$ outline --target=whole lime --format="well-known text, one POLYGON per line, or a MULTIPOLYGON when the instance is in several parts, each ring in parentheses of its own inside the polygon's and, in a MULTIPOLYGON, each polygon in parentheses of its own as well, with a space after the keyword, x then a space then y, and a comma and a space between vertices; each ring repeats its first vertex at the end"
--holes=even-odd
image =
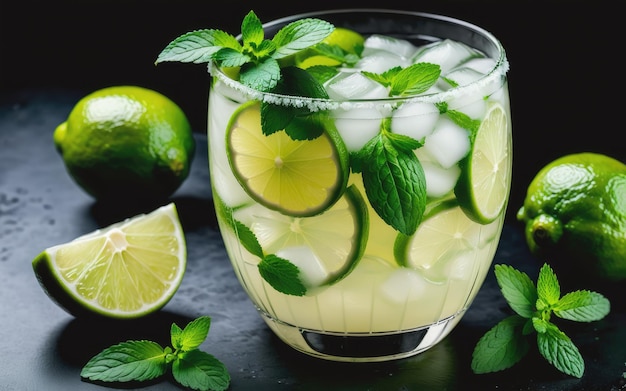
POLYGON ((108 201, 148 200, 152 201, 164 199, 171 195, 188 176, 195 149, 195 142, 190 124, 185 114, 179 106, 167 97, 156 91, 136 86, 114 86, 95 91, 79 100, 71 111, 66 121, 60 124, 54 131, 54 144, 61 155, 68 172, 78 185, 97 200, 108 201))
POLYGON ((606 281, 617 281, 626 280, 626 165, 612 157, 595 153, 577 153, 561 157, 548 164, 540 170, 530 184, 523 205, 517 213, 517 219, 525 224, 525 235, 530 251, 534 254, 556 264, 562 270, 590 278, 594 277, 606 281))

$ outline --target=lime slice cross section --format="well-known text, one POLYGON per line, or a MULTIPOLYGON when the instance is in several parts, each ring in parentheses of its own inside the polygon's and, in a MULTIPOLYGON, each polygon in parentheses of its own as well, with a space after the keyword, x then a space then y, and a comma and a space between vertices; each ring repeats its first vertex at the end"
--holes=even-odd
POLYGON ((141 214, 75 239, 69 242, 45 249, 32 262, 33 269, 40 284, 49 297, 68 312, 77 317, 101 316, 112 318, 136 318, 150 314, 163 307, 173 296, 181 283, 186 267, 186 243, 175 205, 171 203, 146 214, 141 214))
POLYGON ((505 207, 510 187, 512 155, 510 143, 507 113, 501 104, 491 104, 475 135, 469 154, 460 163, 462 172, 455 188, 455 193, 462 208, 470 219, 483 224, 487 224, 495 220, 502 212, 505 207))
POLYGON ((398 235, 394 244, 394 254, 398 265, 421 271, 427 277, 436 281, 444 279, 446 275, 453 273, 459 262, 463 262, 486 239, 481 237, 481 226, 469 219, 461 208, 452 201, 442 203, 436 210, 436 213, 430 214, 420 225, 415 233, 409 236, 402 234, 398 235))
POLYGON ((257 238, 265 254, 274 254, 289 261, 298 267, 301 278, 308 288, 332 284, 342 279, 352 271, 362 257, 367 243, 369 228, 369 219, 365 201, 356 186, 350 186, 333 206, 322 214, 310 217, 290 217, 256 204, 233 211, 233 218, 250 228, 257 238))
POLYGON ((336 130, 330 126, 318 137, 312 140, 293 140, 282 130, 266 136, 262 131, 261 125, 260 102, 251 101, 240 106, 231 118, 226 135, 227 152, 230 165, 238 181, 253 199, 267 207, 290 216, 313 216, 326 210, 340 198, 346 187, 349 174, 349 155, 342 140, 336 130))

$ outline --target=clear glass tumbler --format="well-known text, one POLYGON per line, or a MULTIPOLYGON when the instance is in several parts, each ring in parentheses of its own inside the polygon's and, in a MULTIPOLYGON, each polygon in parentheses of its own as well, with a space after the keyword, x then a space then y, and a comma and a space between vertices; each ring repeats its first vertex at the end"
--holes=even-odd
POLYGON ((283 64, 326 71, 323 82, 328 98, 311 98, 254 91, 232 78, 232 71, 208 66, 212 77, 208 113, 209 164, 213 194, 221 234, 238 279, 269 327, 287 344, 304 353, 329 360, 371 362, 408 357, 429 349, 449 334, 472 303, 492 263, 502 229, 510 189, 512 157, 510 108, 507 81, 508 64, 502 44, 490 33, 475 25, 448 17, 415 12, 349 9, 296 15, 264 24, 266 39, 297 19, 314 18, 325 20, 341 30, 329 44, 356 43, 350 65, 317 58, 315 51, 284 59, 283 64), (262 121, 284 124, 284 130, 263 132, 262 121))

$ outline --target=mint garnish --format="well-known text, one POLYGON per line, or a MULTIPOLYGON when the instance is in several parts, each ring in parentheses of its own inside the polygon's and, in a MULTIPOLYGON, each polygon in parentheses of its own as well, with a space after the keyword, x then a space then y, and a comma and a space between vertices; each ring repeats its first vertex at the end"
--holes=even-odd
POLYGON ((353 169, 361 171, 366 194, 372 207, 385 222, 403 234, 410 235, 414 233, 423 216, 426 203, 426 184, 425 175, 421 164, 413 151, 422 144, 420 142, 409 137, 392 133, 388 129, 389 120, 385 120, 382 124, 380 133, 369 141, 358 153, 352 156, 354 161, 353 169))
POLYGON ((473 371, 478 374, 500 371, 511 367, 522 359, 529 350, 531 341, 530 337, 536 333, 536 340, 539 352, 547 361, 563 373, 579 378, 583 376, 585 365, 581 354, 570 338, 551 321, 551 316, 573 321, 588 322, 599 320, 606 316, 610 310, 609 300, 599 293, 586 290, 579 290, 561 296, 560 286, 554 271, 545 263, 540 270, 536 287, 526 274, 506 265, 494 265, 495 274, 503 296, 516 314, 508 317, 498 323, 481 338, 474 349, 471 366, 473 371))
POLYGON ((281 79, 281 73, 279 60, 319 43, 335 29, 332 24, 318 19, 308 18, 295 21, 280 29, 272 39, 264 39, 264 31, 261 22, 254 12, 250 11, 243 19, 241 27, 242 44, 230 34, 220 30, 212 29, 206 29, 189 32, 175 39, 158 55, 156 63, 171 61, 199 63, 206 63, 214 60, 219 67, 241 67, 239 74, 241 83, 260 92, 268 92, 273 90, 278 84, 281 79))
POLYGON ((88 361, 81 371, 81 377, 92 381, 113 382, 145 381, 155 379, 165 374, 170 367, 174 379, 183 386, 196 390, 205 391, 222 391, 228 389, 230 381, 230 376, 225 366, 213 356, 200 350, 199 347, 206 339, 210 325, 210 318, 204 315, 192 321, 183 330, 174 323, 171 327, 171 347, 162 348, 158 343, 146 340, 128 341, 107 348, 88 361))

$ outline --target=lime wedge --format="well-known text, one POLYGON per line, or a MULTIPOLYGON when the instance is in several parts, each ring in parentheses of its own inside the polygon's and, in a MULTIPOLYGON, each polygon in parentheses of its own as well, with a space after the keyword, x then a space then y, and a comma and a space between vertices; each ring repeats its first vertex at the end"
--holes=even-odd
POLYGON ((470 219, 483 224, 487 224, 495 220, 502 212, 505 207, 510 186, 512 154, 510 143, 507 114, 504 108, 499 104, 491 104, 485 117, 476 133, 469 153, 460 163, 462 172, 455 188, 455 193, 462 208, 470 219))
POLYGON ((256 204, 233 211, 233 218, 250 228, 258 240, 265 254, 275 254, 297 266, 302 280, 308 288, 332 284, 340 280, 351 272, 363 255, 367 242, 369 225, 367 208, 363 197, 357 188, 352 185, 345 191, 343 196, 325 213, 310 217, 290 217, 256 204))
POLYGON ((186 266, 186 243, 175 205, 171 203, 146 214, 141 214, 75 239, 69 242, 45 249, 32 262, 33 269, 40 284, 48 296, 68 312, 76 317, 95 315, 113 318, 136 318, 150 314, 163 307, 176 292, 182 280, 186 266))
POLYGON ((240 184, 253 199, 267 207, 290 216, 313 216, 326 210, 340 198, 346 187, 349 174, 349 155, 340 137, 335 129, 330 127, 323 132, 321 136, 311 140, 293 140, 282 130, 267 136, 263 134, 261 127, 260 103, 252 101, 241 105, 231 118, 226 134, 226 144, 229 163, 240 184))

